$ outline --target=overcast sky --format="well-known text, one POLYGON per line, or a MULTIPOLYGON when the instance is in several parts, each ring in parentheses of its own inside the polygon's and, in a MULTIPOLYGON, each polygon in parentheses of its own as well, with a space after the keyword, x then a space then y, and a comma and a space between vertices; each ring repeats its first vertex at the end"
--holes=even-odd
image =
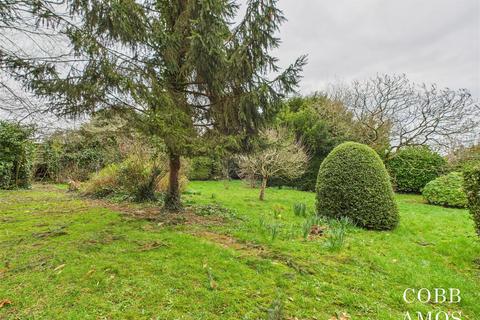
POLYGON ((284 66, 302 54, 308 54, 309 62, 304 71, 304 78, 301 84, 301 93, 308 93, 325 88, 326 84, 333 81, 347 81, 364 78, 380 73, 406 73, 410 79, 416 82, 436 83, 453 88, 468 88, 476 99, 480 98, 480 0, 279 0, 279 5, 289 21, 282 26, 280 36, 283 42, 276 54, 284 66))

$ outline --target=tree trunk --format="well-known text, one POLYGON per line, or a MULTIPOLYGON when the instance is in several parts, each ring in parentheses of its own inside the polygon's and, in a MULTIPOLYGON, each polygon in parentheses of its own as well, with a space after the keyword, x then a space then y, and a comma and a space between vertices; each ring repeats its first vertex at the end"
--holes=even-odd
POLYGON ((263 178, 262 176, 262 180, 260 190, 259 200, 263 201, 264 200, 265 190, 267 185, 267 181, 268 177, 264 176, 263 178))
POLYGON ((178 211, 182 208, 180 200, 179 182, 180 160, 180 156, 175 154, 169 154, 169 183, 168 192, 165 201, 165 208, 170 211, 178 211))

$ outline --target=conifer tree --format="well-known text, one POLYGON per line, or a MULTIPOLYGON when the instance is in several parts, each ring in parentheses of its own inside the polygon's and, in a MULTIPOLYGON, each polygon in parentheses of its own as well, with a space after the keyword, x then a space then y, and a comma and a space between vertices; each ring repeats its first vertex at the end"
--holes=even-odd
POLYGON ((276 36, 280 25, 285 19, 275 0, 250 0, 247 4, 245 15, 239 22, 235 22, 240 7, 235 0, 168 0, 146 1, 120 0, 99 1, 93 0, 77 0, 70 3, 73 18, 65 32, 70 40, 78 62, 68 67, 50 66, 45 73, 37 73, 31 77, 29 85, 39 94, 49 97, 56 113, 69 116, 92 113, 102 109, 113 108, 128 116, 130 123, 152 137, 163 141, 169 157, 169 189, 165 205, 168 210, 178 210, 181 206, 178 183, 181 157, 208 152, 213 145, 223 145, 234 137, 254 135, 275 113, 283 97, 296 88, 306 58, 302 56, 284 70, 280 70, 277 59, 268 52, 279 46, 280 40, 276 36))

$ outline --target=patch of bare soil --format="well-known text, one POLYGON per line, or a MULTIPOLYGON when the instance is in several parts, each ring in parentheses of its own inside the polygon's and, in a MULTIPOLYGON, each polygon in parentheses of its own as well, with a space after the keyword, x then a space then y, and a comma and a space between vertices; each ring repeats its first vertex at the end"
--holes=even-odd
POLYGON ((245 242, 247 243, 241 242, 234 238, 228 235, 215 233, 207 231, 200 231, 193 234, 196 236, 207 240, 223 247, 233 249, 238 252, 243 256, 252 256, 264 259, 268 259, 284 265, 292 269, 301 274, 313 274, 314 272, 308 264, 300 262, 289 256, 279 252, 275 252, 268 249, 261 245, 245 242))
POLYGON ((236 239, 227 235, 215 233, 208 231, 200 231, 193 234, 196 236, 205 239, 209 241, 217 244, 225 248, 230 248, 243 253, 243 254, 253 256, 260 256, 266 252, 266 248, 258 244, 248 243, 244 243, 240 242, 236 239))
POLYGON ((155 222, 159 225, 202 225, 207 226, 224 224, 225 220, 223 217, 213 215, 207 216, 199 216, 192 210, 188 208, 180 212, 171 212, 163 210, 159 207, 155 207, 143 206, 140 208, 134 204, 126 203, 113 203, 105 200, 93 199, 84 199, 94 207, 104 207, 123 214, 127 217, 155 222))

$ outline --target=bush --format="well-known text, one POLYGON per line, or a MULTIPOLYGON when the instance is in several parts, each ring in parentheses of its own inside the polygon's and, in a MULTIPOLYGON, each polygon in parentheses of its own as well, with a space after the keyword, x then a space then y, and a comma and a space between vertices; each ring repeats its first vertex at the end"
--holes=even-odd
POLYGON ((82 187, 82 191, 87 195, 98 197, 104 197, 119 192, 119 180, 118 178, 120 169, 118 164, 112 164, 107 166, 92 176, 90 180, 85 183, 82 187))
MULTIPOLYGON (((123 195, 135 201, 156 200, 156 193, 165 193, 168 189, 168 173, 165 169, 164 163, 155 163, 141 157, 132 155, 119 164, 112 164, 107 166, 94 175, 86 182, 82 188, 83 194, 98 197, 105 197, 115 195, 123 195)), ((185 175, 181 173, 180 182, 180 188, 181 192, 185 191, 187 186, 188 180, 185 175)))
POLYGON ((467 204, 467 198, 463 188, 463 174, 460 172, 452 172, 427 183, 422 192, 423 197, 431 204, 439 205, 447 207, 453 207, 464 208, 467 204))
POLYGON ((407 147, 396 152, 392 158, 386 161, 387 168, 392 178, 395 189, 399 192, 410 193, 420 193, 427 183, 435 179, 444 172, 447 163, 445 159, 438 154, 430 150, 429 148, 421 146, 422 147, 407 147))
POLYGON ((34 154, 34 145, 31 139, 33 132, 31 128, 25 127, 18 124, 0 121, 0 189, 28 188, 30 186, 32 174, 32 165, 34 154))
POLYGON ((467 169, 464 173, 464 189, 465 189, 468 201, 468 207, 475 223, 477 233, 480 237, 480 166, 475 166, 477 167, 467 169))
POLYGON ((90 176, 111 163, 119 163, 130 155, 138 152, 139 149, 145 149, 142 151, 152 153, 150 143, 143 137, 137 134, 127 126, 125 121, 117 116, 108 116, 104 114, 97 114, 92 120, 84 124, 78 129, 65 130, 53 132, 38 146, 34 172, 37 180, 47 180, 58 182, 64 182, 72 179, 78 181, 86 181, 90 176))
POLYGON ((309 155, 309 160, 304 173, 299 177, 293 179, 284 177, 272 177, 270 186, 287 185, 301 190, 314 191, 319 168, 322 161, 334 147, 345 141, 352 140, 357 140, 358 135, 354 134, 358 126, 355 122, 352 115, 344 105, 336 101, 331 100, 327 96, 319 94, 315 94, 310 96, 292 98, 287 101, 284 110, 280 113, 279 118, 282 125, 288 127, 294 134, 296 139, 301 142, 307 150, 309 155))
POLYGON ((324 160, 319 171, 317 181, 317 213, 322 216, 339 220, 345 217, 349 218, 354 224, 368 229, 381 230, 393 229, 398 223, 399 219, 398 210, 394 198, 392 187, 385 166, 376 152, 368 146, 352 142, 346 142, 336 147, 324 160))
MULTIPOLYGON (((158 180, 156 187, 157 192, 165 193, 168 191, 169 185, 169 173, 167 172, 162 178, 158 180)), ((181 175, 179 178, 179 188, 181 193, 182 193, 186 191, 189 180, 188 179, 185 175, 181 175)))
POLYGON ((221 177, 222 173, 222 167, 221 162, 213 158, 209 157, 202 157, 198 157, 192 158, 191 162, 191 166, 188 175, 189 179, 194 180, 212 180, 221 177))

